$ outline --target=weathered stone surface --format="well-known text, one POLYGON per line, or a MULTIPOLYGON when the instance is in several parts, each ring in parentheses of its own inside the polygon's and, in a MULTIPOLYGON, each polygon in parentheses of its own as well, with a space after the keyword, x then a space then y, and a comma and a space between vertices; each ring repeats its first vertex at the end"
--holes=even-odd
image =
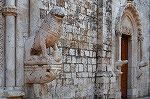
POLYGON ((149 23, 150 23, 149 16, 150 9, 149 8, 150 0, 75 0, 0 0, 0 10, 4 12, 0 12, 0 98, 20 99, 23 98, 18 96, 24 96, 24 90, 21 88, 25 88, 25 98, 34 99, 86 99, 100 99, 106 99, 110 98, 121 99, 120 83, 121 85, 121 66, 127 61, 121 60, 121 35, 124 34, 130 36, 128 52, 128 87, 127 89, 129 98, 134 98, 146 96, 150 92, 149 57, 149 30, 150 32, 149 23), (52 30, 55 32, 59 32, 58 35, 46 35, 52 30), (64 18, 60 20, 54 20, 49 13, 56 18, 64 16, 64 18), (32 60, 24 63, 30 57, 25 57, 27 52, 32 60), (64 14, 59 10, 60 6, 64 10, 64 14), (57 25, 60 21, 62 21, 62 25, 57 25), (4 95, 4 91, 8 93, 8 95, 4 95), (29 42, 29 37, 33 39, 29 42), (24 42, 28 39, 28 44, 24 42), (14 88, 8 88, 8 85, 14 88), (59 5, 58 9, 54 8, 59 5), (28 48, 28 50, 24 50, 24 48, 28 48), (59 58, 59 62, 55 61, 59 58), (58 52, 60 53, 53 53, 58 52))

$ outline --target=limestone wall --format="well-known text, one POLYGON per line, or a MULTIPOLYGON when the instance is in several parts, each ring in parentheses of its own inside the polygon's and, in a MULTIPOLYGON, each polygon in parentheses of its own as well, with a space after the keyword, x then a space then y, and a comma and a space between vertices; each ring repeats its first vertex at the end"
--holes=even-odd
MULTIPOLYGON (((127 4, 127 0, 117 0, 113 1, 109 0, 103 0, 99 1, 91 0, 81 0, 83 1, 71 0, 66 1, 64 0, 43 0, 39 1, 31 0, 29 6, 30 4, 29 25, 30 31, 29 35, 32 35, 40 25, 44 17, 49 11, 55 5, 63 7, 65 11, 65 17, 63 21, 63 30, 62 35, 59 42, 59 49, 62 53, 62 71, 59 77, 55 80, 48 84, 48 86, 44 88, 43 86, 39 85, 34 85, 35 97, 42 97, 47 98, 45 97, 58 98, 79 98, 88 97, 91 99, 93 98, 94 94, 98 97, 105 98, 112 98, 116 97, 116 98, 120 97, 119 81, 118 77, 116 73, 116 68, 115 63, 119 57, 116 54, 116 19, 120 10, 127 4), (49 94, 43 94, 43 87, 49 94)), ((142 68, 142 75, 139 80, 137 78, 139 73, 138 60, 137 54, 134 52, 132 58, 136 60, 133 61, 133 67, 129 68, 131 72, 129 73, 128 90, 128 95, 132 95, 136 97, 140 97, 144 96, 148 94, 149 80, 148 81, 149 71, 148 66, 142 68)), ((144 38, 142 47, 143 51, 142 59, 148 62, 149 53, 148 49, 149 35, 148 3, 150 1, 142 1, 134 0, 133 4, 139 12, 140 17, 142 25, 142 34, 144 38)), ((137 40, 137 34, 134 34, 133 40, 137 40)), ((133 48, 133 51, 137 50, 138 46, 133 48)), ((57 65, 54 61, 53 65, 57 65)), ((135 42, 132 43, 136 46, 135 42)))
POLYGON ((51 91, 53 94, 53 98, 72 98, 74 97, 79 98, 87 97, 92 98, 94 94, 95 70, 96 72, 96 52, 97 32, 97 3, 96 1, 88 0, 76 1, 78 0, 67 0, 69 1, 64 1, 64 7, 66 11, 66 15, 64 21, 64 28, 60 44, 61 49, 62 47, 63 62, 62 67, 63 65, 63 72, 61 76, 53 82, 51 91))
MULTIPOLYGON (((69 99, 73 98, 82 99, 94 99, 94 97, 103 99, 108 98, 114 98, 119 99, 121 94, 119 87, 119 78, 116 72, 116 67, 115 63, 118 59, 119 55, 116 54, 119 47, 116 48, 116 43, 118 42, 116 39, 116 19, 121 8, 127 4, 127 0, 16 0, 17 11, 17 15, 15 21, 15 46, 16 44, 15 53, 15 86, 19 87, 24 88, 26 93, 25 98, 34 99, 42 98, 45 99, 69 99), (60 65, 62 66, 62 70, 60 74, 56 79, 49 83, 45 84, 39 84, 29 85, 25 84, 24 73, 24 48, 25 40, 29 37, 35 34, 35 32, 40 26, 44 18, 54 6, 58 6, 62 7, 65 11, 65 16, 63 20, 63 29, 59 41, 58 46, 62 56, 61 64, 57 63, 52 59, 50 66, 54 67, 60 65)), ((131 57, 136 60, 133 62, 133 66, 129 75, 129 87, 128 94, 137 97, 142 97, 148 94, 148 88, 150 88, 150 84, 149 53, 149 36, 150 32, 149 23, 149 10, 149 0, 134 0, 133 4, 139 12, 140 17, 142 26, 142 34, 144 38, 142 46, 143 51, 142 60, 148 62, 147 66, 142 67, 139 74, 138 59, 138 53, 132 53, 136 56, 131 57), (137 75, 142 73, 142 75, 140 76, 137 75)), ((1 86, 0 92, 4 93, 5 81, 6 77, 4 75, 5 68, 4 67, 4 52, 5 54, 4 45, 5 44, 4 37, 5 28, 4 19, 1 10, 0 12, 0 88, 1 86)), ((137 34, 134 34, 133 40, 135 40, 134 44, 136 45, 137 34)), ((132 51, 138 52, 138 46, 132 49, 132 51)), ((2 0, 0 0, 0 11, 2 7, 2 0)), ((52 54, 49 49, 47 49, 50 56, 52 54)))

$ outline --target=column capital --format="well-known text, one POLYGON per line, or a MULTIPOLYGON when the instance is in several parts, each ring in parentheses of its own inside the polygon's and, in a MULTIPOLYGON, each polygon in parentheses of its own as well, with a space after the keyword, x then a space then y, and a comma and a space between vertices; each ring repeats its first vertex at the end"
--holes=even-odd
POLYGON ((17 10, 16 6, 5 6, 2 8, 2 12, 4 16, 16 16, 17 14, 17 10))
POLYGON ((115 33, 115 34, 117 37, 121 37, 122 36, 122 32, 120 30, 116 30, 115 33))

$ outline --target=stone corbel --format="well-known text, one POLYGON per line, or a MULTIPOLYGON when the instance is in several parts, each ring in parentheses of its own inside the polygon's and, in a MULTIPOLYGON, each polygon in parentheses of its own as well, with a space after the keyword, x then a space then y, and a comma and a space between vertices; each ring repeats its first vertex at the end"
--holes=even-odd
POLYGON ((117 74, 122 74, 121 69, 122 65, 129 63, 128 62, 128 60, 125 60, 121 61, 123 60, 119 60, 116 62, 115 63, 117 74))
POLYGON ((122 34, 121 30, 116 30, 115 34, 117 37, 121 37, 122 35, 122 34))
POLYGON ((2 12, 4 16, 13 16, 11 15, 16 16, 17 14, 17 10, 16 6, 5 6, 2 8, 2 12))

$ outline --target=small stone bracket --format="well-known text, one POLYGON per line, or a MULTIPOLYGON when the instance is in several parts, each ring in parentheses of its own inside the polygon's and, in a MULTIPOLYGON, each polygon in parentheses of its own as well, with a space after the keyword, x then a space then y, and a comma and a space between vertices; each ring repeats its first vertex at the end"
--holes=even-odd
POLYGON ((115 61, 116 71, 118 71, 118 74, 122 74, 121 69, 122 65, 123 65, 128 63, 128 60, 125 60, 121 61, 123 60, 118 60, 116 63, 115 61))

